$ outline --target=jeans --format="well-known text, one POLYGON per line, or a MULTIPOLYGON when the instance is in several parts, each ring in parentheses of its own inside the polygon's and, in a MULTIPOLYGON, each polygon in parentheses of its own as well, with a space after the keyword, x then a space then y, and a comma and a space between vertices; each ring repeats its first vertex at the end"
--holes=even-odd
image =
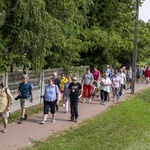
POLYGON ((124 88, 124 84, 121 84, 120 91, 119 92, 119 96, 122 96, 123 88, 124 88))

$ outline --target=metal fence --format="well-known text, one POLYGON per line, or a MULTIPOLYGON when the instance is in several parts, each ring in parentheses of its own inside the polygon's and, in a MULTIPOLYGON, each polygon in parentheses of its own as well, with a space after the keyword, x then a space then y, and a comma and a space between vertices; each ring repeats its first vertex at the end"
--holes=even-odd
MULTIPOLYGON (((31 71, 28 72, 29 80, 29 81, 33 83, 33 95, 34 99, 33 103, 29 103, 29 107, 32 106, 39 104, 43 102, 43 99, 39 97, 44 94, 44 88, 47 83, 48 78, 52 77, 53 72, 57 72, 58 76, 59 77, 60 77, 62 72, 64 72, 65 71, 61 68, 56 68, 54 69, 50 69, 44 70, 40 73, 39 74, 35 74, 35 72, 31 71)), ((12 94, 14 98, 18 95, 18 89, 19 85, 22 81, 22 77, 23 73, 22 71, 16 71, 12 73, 6 73, 1 75, 0 78, 0 82, 1 80, 4 84, 6 88, 7 86, 11 91, 12 94)), ((82 66, 78 67, 73 67, 69 69, 69 73, 68 74, 72 76, 76 76, 79 80, 80 81, 83 74, 84 73, 87 66, 82 66)), ((13 112, 20 109, 20 104, 19 100, 14 100, 11 108, 11 112, 13 112)))

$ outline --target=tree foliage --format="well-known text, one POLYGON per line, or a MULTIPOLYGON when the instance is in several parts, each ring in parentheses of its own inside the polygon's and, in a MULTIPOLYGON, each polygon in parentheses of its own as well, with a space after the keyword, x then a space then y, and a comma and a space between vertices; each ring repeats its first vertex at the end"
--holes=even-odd
MULTIPOLYGON (((44 68, 52 67, 50 68, 59 67, 68 68, 69 66, 84 65, 92 65, 101 66, 106 63, 118 67, 122 65, 131 65, 132 59, 134 31, 135 7, 135 0, 80 0, 76 1, 66 0, 12 0, 9 1, 5 0, 0 0, 0 63, 0 70, 4 71, 8 70, 8 65, 13 72, 13 66, 22 66, 31 68, 37 72, 38 72, 44 68)), ((142 21, 139 21, 139 38, 138 61, 144 60, 145 56, 148 60, 149 54, 148 56, 150 45, 150 23, 146 23, 142 21)))

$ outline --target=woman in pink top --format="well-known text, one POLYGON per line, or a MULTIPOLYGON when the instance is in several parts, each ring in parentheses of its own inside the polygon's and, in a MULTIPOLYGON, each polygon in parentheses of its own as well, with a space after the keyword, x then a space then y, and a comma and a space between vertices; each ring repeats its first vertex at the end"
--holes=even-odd
POLYGON ((96 67, 94 67, 94 71, 93 69, 92 73, 95 81, 99 81, 100 80, 100 76, 101 74, 99 70, 98 71, 96 67))
POLYGON ((93 84, 93 87, 92 92, 93 90, 92 94, 94 98, 94 95, 97 95, 98 98, 98 89, 100 85, 100 78, 101 74, 99 70, 98 71, 96 67, 94 67, 94 70, 92 72, 94 80, 92 84, 93 84))
POLYGON ((146 83, 147 85, 150 80, 150 66, 148 66, 145 71, 146 83))

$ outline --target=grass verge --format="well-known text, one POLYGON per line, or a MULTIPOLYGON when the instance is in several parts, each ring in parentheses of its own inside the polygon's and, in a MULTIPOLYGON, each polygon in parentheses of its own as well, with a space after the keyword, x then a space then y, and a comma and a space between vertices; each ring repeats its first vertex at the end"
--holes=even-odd
POLYGON ((46 142, 35 141, 35 146, 27 149, 30 150, 51 150, 49 149, 58 150, 79 150, 83 149, 88 150, 150 150, 150 93, 150 88, 137 94, 132 98, 126 101, 122 102, 115 106, 113 106, 106 112, 100 114, 94 118, 86 120, 81 126, 72 130, 63 132, 64 133, 54 135, 49 138, 46 142))

